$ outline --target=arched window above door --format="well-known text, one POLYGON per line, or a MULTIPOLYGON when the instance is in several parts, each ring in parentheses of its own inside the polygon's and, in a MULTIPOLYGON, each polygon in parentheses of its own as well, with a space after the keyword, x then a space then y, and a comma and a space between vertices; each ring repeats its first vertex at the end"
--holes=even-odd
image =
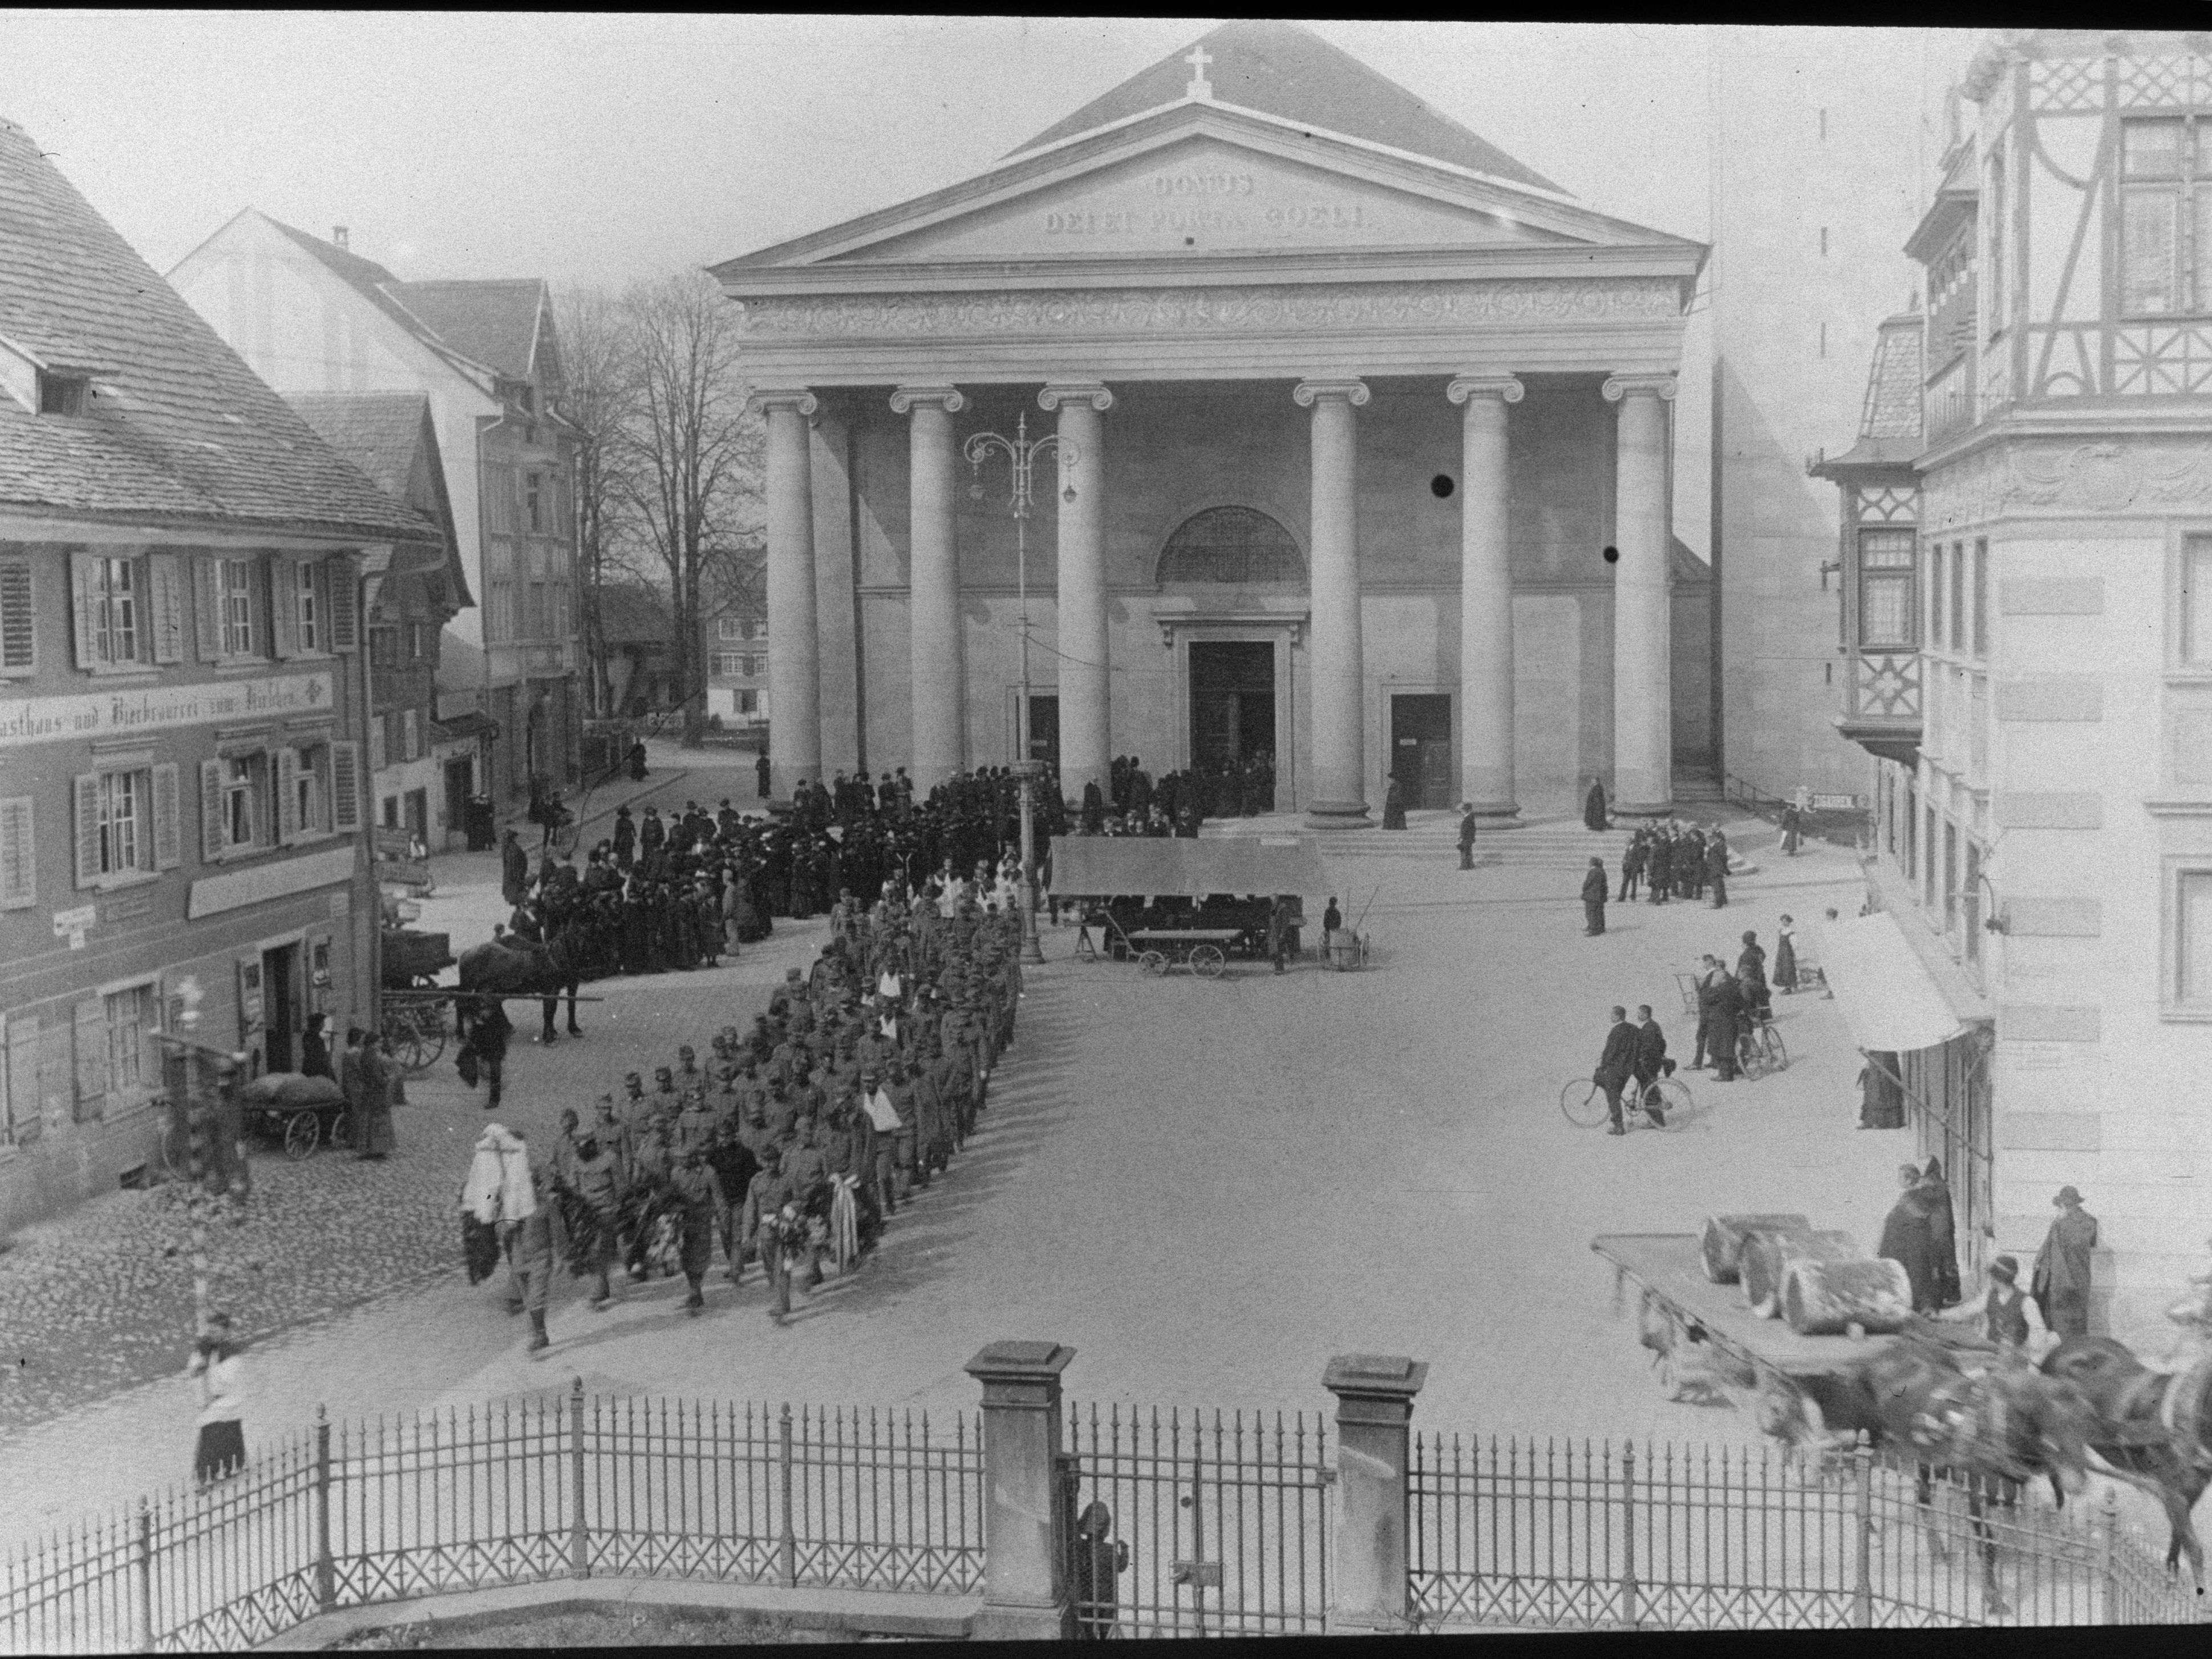
POLYGON ((1299 548, 1285 527, 1266 514, 1246 507, 1226 506, 1208 508, 1189 517, 1170 534, 1158 561, 1156 580, 1160 588, 1188 584, 1304 586, 1306 574, 1299 548))

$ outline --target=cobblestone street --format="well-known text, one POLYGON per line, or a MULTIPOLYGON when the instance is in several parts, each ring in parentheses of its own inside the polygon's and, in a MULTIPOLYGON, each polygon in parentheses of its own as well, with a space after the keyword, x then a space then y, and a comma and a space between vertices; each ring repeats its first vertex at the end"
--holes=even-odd
MULTIPOLYGON (((1378 948, 1371 971, 1340 976, 1307 964, 1279 980, 1247 964, 1216 984, 1070 960, 1073 929, 1053 930, 978 1138, 945 1180, 893 1220, 881 1249, 847 1283, 829 1283, 776 1328, 761 1283, 709 1279, 708 1318, 682 1318, 679 1280, 653 1280, 595 1316, 563 1280, 550 1322, 555 1347, 532 1361, 496 1279, 471 1289, 461 1279, 453 1198, 483 1111, 442 1060, 397 1114, 402 1155, 380 1169, 333 1154, 257 1164, 264 1215, 226 1242, 225 1289, 257 1342, 249 1437, 335 1417, 476 1402, 583 1380, 592 1390, 944 1407, 973 1404, 965 1359, 995 1337, 1050 1337, 1079 1348, 1070 1391, 1081 1397, 1315 1407, 1322 1364, 1338 1351, 1407 1352, 1432 1362, 1422 1420, 1509 1431, 1749 1438, 1752 1428, 1729 1413, 1663 1401, 1588 1239, 1601 1231, 1692 1231, 1712 1209, 1800 1208, 1872 1243, 1905 1136, 1855 1133, 1856 1057, 1832 1001, 1779 999, 1793 1064, 1778 1078, 1723 1086, 1692 1073, 1702 1110, 1685 1131, 1615 1140, 1565 1122, 1556 1103, 1560 1082, 1590 1069, 1611 1001, 1650 1000, 1687 1060, 1671 970, 1753 928, 1771 941, 1777 915, 1856 903, 1855 866, 1841 849, 1820 848, 1738 884, 1731 908, 1616 906, 1610 933, 1589 940, 1556 872, 1371 856, 1339 867, 1378 948), (349 1304, 342 1317, 287 1324, 349 1304)), ((59 1244, 25 1245, 3 1284, 92 1358, 86 1381, 20 1389, 0 1447, 0 1474, 38 1498, 0 1521, 3 1544, 182 1473, 191 1413, 176 1381, 189 1293, 179 1263, 158 1261, 158 1195, 118 1194, 91 1231, 126 1306, 94 1315, 80 1274, 31 1272, 59 1244)), ((621 1076, 749 1013, 787 965, 811 958, 819 923, 787 924, 733 967, 599 985, 581 1045, 519 1042, 509 1063, 510 1122, 536 1139, 621 1076)), ((422 925, 478 937, 497 900, 444 861, 422 925)))

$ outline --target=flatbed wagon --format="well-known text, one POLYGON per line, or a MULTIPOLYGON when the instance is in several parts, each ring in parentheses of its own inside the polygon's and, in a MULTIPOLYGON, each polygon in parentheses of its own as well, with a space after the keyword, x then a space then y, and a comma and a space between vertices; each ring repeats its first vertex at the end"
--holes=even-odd
POLYGON ((1163 975, 1173 966, 1186 966, 1195 976, 1210 979, 1219 977, 1225 969, 1229 951, 1247 939, 1249 930, 1232 927, 1201 927, 1182 929, 1154 928, 1133 930, 1124 936, 1139 952, 1138 962, 1147 972, 1163 975))
POLYGON ((1600 1235, 1591 1241, 1592 1250, 1615 1267, 1616 1305, 1630 1283, 1640 1291, 1639 1340, 1655 1352, 1662 1389, 1670 1401, 1686 1393, 1685 1348, 1707 1345, 1721 1359, 1711 1370, 1755 1393, 1794 1392, 1804 1379, 1832 1375, 1873 1355, 1897 1340, 1894 1336, 1803 1335, 1781 1320, 1763 1317, 1747 1303, 1739 1287, 1708 1279, 1699 1236, 1686 1234, 1600 1235))

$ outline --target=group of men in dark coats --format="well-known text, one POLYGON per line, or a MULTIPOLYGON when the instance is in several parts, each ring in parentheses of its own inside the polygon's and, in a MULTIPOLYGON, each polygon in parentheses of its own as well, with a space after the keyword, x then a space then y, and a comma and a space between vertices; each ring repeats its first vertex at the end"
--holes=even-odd
POLYGON ((1709 831, 1670 820, 1667 824, 1638 827, 1623 854, 1619 899, 1624 902, 1636 896, 1640 885, 1647 890, 1649 903, 1662 904, 1674 898, 1695 899, 1709 896, 1712 908, 1724 908, 1728 902, 1726 886, 1729 852, 1725 833, 1717 828, 1709 831))
MULTIPOLYGON (((1170 771, 1155 782, 1143 769, 1138 757, 1115 757, 1109 764, 1109 784, 1103 791, 1094 779, 1085 783, 1073 828, 1079 834, 1194 837, 1206 817, 1220 815, 1218 807, 1209 811, 1208 797, 1220 798, 1220 790, 1193 771, 1170 771)), ((1267 771, 1267 799, 1272 799, 1272 768, 1267 771)))
POLYGON ((630 1073, 622 1098, 604 1095, 590 1124, 565 1113, 551 1171, 575 1274, 593 1279, 593 1307, 608 1305, 617 1259, 633 1279, 647 1278, 657 1248, 670 1246, 688 1282, 687 1311, 704 1308, 703 1284, 718 1241, 732 1284, 752 1261, 763 1263, 777 1316, 789 1311, 793 1278, 819 1285, 825 1251, 848 1267, 878 1241, 884 1218, 946 1165, 974 1132, 997 1057, 1013 1039, 1021 983, 1016 917, 962 896, 949 919, 898 885, 871 908, 841 903, 831 937, 806 978, 794 967, 747 1035, 725 1026, 703 1073, 688 1046, 648 1090, 630 1073))

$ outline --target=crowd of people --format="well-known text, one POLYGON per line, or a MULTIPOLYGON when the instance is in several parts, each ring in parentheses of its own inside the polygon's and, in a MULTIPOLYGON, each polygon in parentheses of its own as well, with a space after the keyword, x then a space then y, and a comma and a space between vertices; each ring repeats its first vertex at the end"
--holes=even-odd
POLYGON ((842 891, 831 905, 830 935, 808 976, 794 967, 747 1032, 726 1025, 714 1037, 705 1068, 687 1045, 647 1090, 635 1071, 584 1120, 566 1110, 551 1153, 541 1161, 522 1135, 496 1122, 484 1128, 462 1197, 464 1246, 473 1283, 507 1263, 511 1308, 531 1315, 532 1352, 549 1346, 544 1319, 556 1263, 592 1282, 594 1310, 614 1299, 617 1263, 631 1280, 679 1268, 688 1283, 687 1311, 698 1314, 717 1245, 732 1285, 759 1262, 778 1318, 789 1311, 793 1283, 820 1284, 825 1255, 847 1269, 875 1245, 885 1218, 949 1164, 975 1131, 998 1056, 1013 1041, 1021 985, 1018 918, 996 890, 948 876, 927 878, 918 892, 888 877, 872 904, 842 891))
POLYGON ((1635 897, 1641 887, 1651 904, 1708 898, 1712 908, 1726 907, 1729 849, 1725 832, 1717 828, 1705 830, 1670 818, 1666 823, 1641 826, 1635 830, 1623 855, 1618 901, 1625 902, 1635 897))

